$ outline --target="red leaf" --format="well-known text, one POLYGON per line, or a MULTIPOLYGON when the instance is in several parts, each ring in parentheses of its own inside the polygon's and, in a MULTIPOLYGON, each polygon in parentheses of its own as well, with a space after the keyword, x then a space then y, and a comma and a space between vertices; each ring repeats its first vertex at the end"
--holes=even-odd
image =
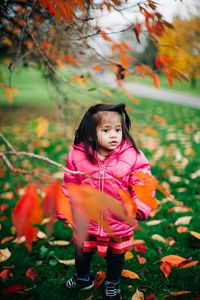
POLYGON ((145 296, 145 300, 155 299, 154 298, 156 297, 155 294, 151 294, 150 296, 146 297, 145 296))
POLYGON ((137 23, 134 28, 134 30, 138 43, 140 43, 139 35, 141 31, 142 25, 139 23, 137 23))
POLYGON ((138 244, 134 245, 134 248, 136 252, 146 253, 147 251, 146 245, 144 244, 138 244))
POLYGON ((103 282, 105 278, 105 273, 106 272, 100 271, 96 273, 94 283, 94 288, 96 291, 103 282))
POLYGON ((162 62, 161 58, 157 56, 155 58, 155 63, 158 70, 160 70, 162 62))
POLYGON ((37 277, 38 273, 36 269, 32 267, 28 269, 27 268, 26 275, 26 276, 32 279, 33 280, 37 277))
POLYGON ((23 286, 20 284, 17 284, 13 285, 5 289, 2 293, 2 294, 15 293, 18 291, 21 291, 25 289, 25 286, 23 286))
POLYGON ((165 262, 162 263, 160 267, 161 270, 164 274, 166 278, 168 278, 170 274, 173 267, 171 264, 165 261, 165 262))
POLYGON ((24 195, 20 198, 14 210, 13 217, 12 216, 13 223, 16 229, 19 238, 20 237, 25 236, 26 238, 27 246, 30 251, 31 249, 31 245, 34 238, 35 238, 38 231, 38 228, 31 226, 33 225, 41 222, 42 218, 42 210, 40 204, 40 200, 37 191, 36 187, 30 184, 26 187, 26 189, 24 195))

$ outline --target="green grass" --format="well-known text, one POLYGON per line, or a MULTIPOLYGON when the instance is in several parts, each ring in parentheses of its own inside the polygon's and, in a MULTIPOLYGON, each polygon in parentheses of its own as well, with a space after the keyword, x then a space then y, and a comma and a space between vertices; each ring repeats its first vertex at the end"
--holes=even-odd
MULTIPOLYGON (((169 84, 167 79, 163 74, 159 74, 160 84, 160 88, 169 89, 173 91, 182 92, 197 95, 195 96, 200 96, 200 78, 196 79, 196 87, 194 88, 191 87, 191 83, 186 81, 183 78, 183 84, 181 84, 178 80, 174 80, 174 87, 172 88, 169 84)), ((143 78, 139 76, 131 76, 130 79, 132 82, 150 85, 153 86, 153 81, 151 77, 147 76, 146 76, 143 78)))
MULTIPOLYGON (((169 209, 177 205, 173 202, 167 201, 165 196, 157 192, 160 210, 150 220, 164 220, 159 225, 148 226, 145 222, 140 222, 140 228, 134 232, 134 238, 145 240, 147 248, 147 253, 140 253, 133 250, 134 258, 126 261, 125 268, 137 273, 142 280, 122 278, 121 283, 123 300, 130 300, 137 288, 145 293, 145 297, 155 293, 157 299, 163 299, 170 292, 187 290, 192 293, 178 296, 174 299, 191 299, 200 295, 199 280, 199 266, 182 269, 174 268, 167 280, 161 271, 159 260, 164 256, 172 254, 199 261, 200 253, 200 241, 191 235, 189 231, 199 232, 199 214, 200 210, 199 199, 199 176, 195 177, 196 172, 200 167, 199 155, 200 151, 200 127, 199 110, 175 104, 159 102, 152 99, 139 98, 140 102, 138 106, 132 104, 128 98, 118 91, 110 89, 113 96, 108 98, 98 90, 84 93, 62 84, 62 89, 66 92, 67 100, 63 95, 62 100, 65 122, 61 118, 57 118, 58 114, 54 100, 58 96, 51 86, 50 98, 46 93, 47 87, 39 72, 32 70, 21 70, 13 79, 13 85, 20 89, 20 94, 14 97, 14 104, 8 105, 2 93, 0 103, 0 113, 1 129, 4 134, 18 150, 31 151, 44 155, 64 165, 67 153, 70 147, 76 121, 86 108, 97 101, 104 101, 116 103, 125 102, 129 107, 132 124, 131 132, 137 143, 151 162, 152 172, 162 186, 169 189, 176 200, 193 210, 188 212, 170 213, 169 209), (35 131, 35 119, 43 115, 49 120, 49 129, 39 140, 35 131), (179 234, 175 222, 181 216, 192 216, 187 232, 179 234), (151 239, 152 234, 158 234, 166 238, 170 237, 176 240, 172 247, 151 239), (146 264, 138 264, 137 254, 146 258, 146 264), (156 136, 152 136, 144 131, 148 128, 154 128, 156 136), (165 120, 166 125, 161 124, 155 118, 155 114, 160 116, 165 120), (27 104, 26 99, 31 99, 27 104)), ((67 247, 53 246, 48 243, 48 238, 33 243, 33 249, 29 253, 24 244, 14 245, 12 241, 0 245, 0 249, 7 248, 11 251, 11 257, 6 261, 0 263, 0 272, 7 267, 11 268, 11 276, 4 282, 0 279, 1 291, 14 284, 20 284, 26 287, 26 291, 20 293, 1 295, 1 299, 85 299, 92 295, 94 299, 102 299, 103 285, 96 291, 78 293, 65 291, 62 286, 65 282, 74 272, 74 266, 66 266, 57 262, 53 255, 64 260, 73 258, 74 247, 72 242, 67 247), (33 267, 39 272, 35 280, 26 277, 26 271, 29 267, 33 267)), ((19 188, 23 188, 34 178, 18 174, 14 174, 1 162, 1 186, 0 203, 6 203, 10 207, 0 214, 9 218, 1 220, 1 240, 7 236, 15 235, 12 228, 11 215, 19 197, 19 188), (8 192, 12 193, 9 199, 5 199, 8 192)), ((59 171, 56 167, 33 159, 23 158, 11 161, 17 166, 30 169, 37 168, 41 173, 52 175, 59 171)), ((50 237, 72 241, 72 230, 62 222, 58 221, 50 237)), ((94 256, 92 264, 92 270, 94 274, 100 270, 106 271, 105 259, 94 256)), ((99 87, 108 88, 95 82, 90 81, 86 88, 99 87)), ((0 151, 5 151, 5 147, 1 141, 0 151)), ((45 231, 44 225, 40 225, 40 230, 45 231)), ((42 183, 47 184, 43 178, 42 183)), ((66 75, 70 78, 71 74, 66 75)))

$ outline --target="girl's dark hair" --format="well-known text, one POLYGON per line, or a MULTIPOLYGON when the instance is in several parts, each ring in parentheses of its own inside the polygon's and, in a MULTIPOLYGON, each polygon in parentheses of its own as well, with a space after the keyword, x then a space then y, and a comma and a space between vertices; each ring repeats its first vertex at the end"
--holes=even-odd
POLYGON ((92 163, 93 161, 92 157, 89 153, 89 147, 91 146, 93 153, 98 149, 97 136, 96 130, 101 120, 101 117, 97 117, 96 113, 105 111, 108 112, 116 112, 120 114, 121 115, 122 123, 122 139, 125 140, 127 139, 132 145, 139 154, 139 151, 134 141, 129 132, 131 126, 131 122, 125 108, 125 104, 121 103, 116 105, 108 104, 98 104, 90 107, 83 117, 83 118, 78 128, 75 132, 75 135, 74 144, 77 145, 83 142, 87 157, 92 163))

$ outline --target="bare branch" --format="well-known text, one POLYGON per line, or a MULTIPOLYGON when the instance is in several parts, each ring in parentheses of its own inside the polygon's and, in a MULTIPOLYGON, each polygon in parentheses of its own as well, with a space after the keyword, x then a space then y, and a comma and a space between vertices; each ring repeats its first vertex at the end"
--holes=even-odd
POLYGON ((14 152, 16 152, 14 148, 10 143, 0 131, 0 137, 8 147, 9 148, 14 152))

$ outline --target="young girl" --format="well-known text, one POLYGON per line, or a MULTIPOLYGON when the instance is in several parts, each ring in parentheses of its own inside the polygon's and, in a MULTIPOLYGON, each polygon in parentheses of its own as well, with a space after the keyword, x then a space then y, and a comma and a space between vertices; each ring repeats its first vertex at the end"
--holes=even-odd
MULTIPOLYGON (((101 193, 105 192, 113 196, 121 202, 122 201, 118 193, 118 189, 123 189, 129 192, 137 204, 137 220, 142 221, 147 219, 151 210, 149 206, 138 200, 130 185, 139 183, 132 173, 138 171, 146 173, 150 173, 150 165, 144 155, 137 147, 129 132, 131 123, 124 104, 111 105, 103 104, 97 104, 88 109, 75 133, 75 137, 72 150, 68 153, 66 167, 71 170, 83 172, 90 175, 92 177, 85 177, 79 174, 75 175, 68 172, 65 173, 62 189, 65 195, 69 197, 66 184, 70 182, 81 184, 87 184, 95 188, 101 193)), ((81 248, 78 244, 74 235, 75 249, 75 266, 76 272, 72 278, 67 281, 65 287, 68 289, 74 289, 85 290, 93 287, 93 282, 90 271, 90 265, 93 254, 97 250, 99 256, 105 257, 107 261, 107 275, 105 285, 105 290, 104 299, 122 299, 119 283, 125 260, 125 253, 132 249, 133 232, 134 228, 110 213, 106 219, 118 240, 114 239, 106 232, 102 226, 91 220, 89 224, 88 236, 81 248)))

